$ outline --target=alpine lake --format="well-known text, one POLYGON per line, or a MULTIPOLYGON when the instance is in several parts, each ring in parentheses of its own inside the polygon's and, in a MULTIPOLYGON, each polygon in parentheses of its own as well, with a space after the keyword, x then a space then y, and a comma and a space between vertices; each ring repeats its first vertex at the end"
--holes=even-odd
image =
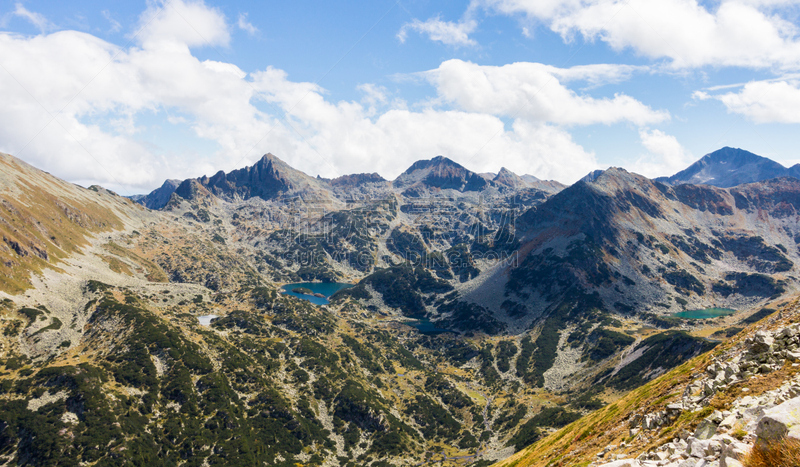
POLYGON ((704 319, 715 318, 721 316, 727 316, 736 313, 736 310, 725 308, 706 308, 708 309, 688 310, 674 314, 675 317, 687 319, 704 319))
POLYGON ((344 289, 353 287, 355 285, 347 283, 325 282, 305 282, 299 283, 287 284, 281 287, 281 293, 306 300, 316 305, 325 305, 329 304, 329 298, 335 293, 344 289))

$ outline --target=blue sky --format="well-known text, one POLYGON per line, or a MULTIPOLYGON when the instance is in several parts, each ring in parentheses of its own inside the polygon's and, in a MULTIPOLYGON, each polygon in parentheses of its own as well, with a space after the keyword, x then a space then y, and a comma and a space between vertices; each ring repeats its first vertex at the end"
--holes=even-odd
POLYGON ((168 178, 185 178, 243 167, 270 151, 308 174, 329 177, 369 170, 392 179, 416 160, 443 154, 476 171, 496 171, 502 168, 569 183, 591 170, 615 165, 652 177, 674 173, 705 154, 724 146, 740 147, 789 165, 800 161, 796 148, 800 109, 800 2, 783 0, 520 0, 324 2, 320 1, 270 2, 173 0, 140 2, 0 1, 0 82, 5 104, 0 110, 0 150, 83 186, 97 183, 126 194, 150 191, 168 178))

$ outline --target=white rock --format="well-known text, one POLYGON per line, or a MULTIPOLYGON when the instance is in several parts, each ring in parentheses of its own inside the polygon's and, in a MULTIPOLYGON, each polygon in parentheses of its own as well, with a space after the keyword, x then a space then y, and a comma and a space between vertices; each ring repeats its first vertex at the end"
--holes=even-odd
POLYGON ((775 407, 765 410, 764 415, 759 419, 756 434, 760 442, 766 442, 775 441, 785 437, 800 439, 800 398, 794 398, 775 407))
POLYGON ((723 458, 720 462, 720 467, 744 467, 742 463, 739 461, 735 459, 729 458, 723 458))
POLYGON ((719 428, 728 429, 732 428, 736 422, 737 418, 736 414, 732 413, 725 418, 720 423, 719 428))
POLYGON ((622 459, 624 460, 619 460, 601 465, 600 467, 640 467, 640 463, 634 459, 622 459))

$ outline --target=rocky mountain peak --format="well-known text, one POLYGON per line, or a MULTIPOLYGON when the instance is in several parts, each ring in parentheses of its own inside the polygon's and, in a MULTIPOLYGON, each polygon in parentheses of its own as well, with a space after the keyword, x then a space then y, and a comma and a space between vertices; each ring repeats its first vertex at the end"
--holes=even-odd
POLYGON ((493 181, 499 184, 513 188, 521 188, 531 186, 528 182, 518 175, 504 167, 502 167, 498 173, 494 178, 493 181))
POLYGON ((332 197, 321 181, 293 168, 278 157, 268 152, 253 165, 227 173, 220 171, 210 177, 204 176, 196 180, 212 194, 225 200, 244 199, 258 197, 267 200, 274 199, 291 192, 301 197, 312 197, 323 200, 332 197))
POLYGON ((772 160, 738 148, 725 147, 704 156, 684 170, 670 177, 662 177, 655 180, 672 185, 687 184, 704 184, 726 188, 749 183, 787 176, 796 177, 800 176, 800 166, 796 165, 788 169, 782 165, 772 160))
POLYGON ((169 201, 171 196, 182 182, 181 180, 175 179, 168 179, 158 188, 146 195, 138 195, 131 198, 135 201, 147 207, 147 208, 157 210, 163 208, 169 201))
POLYGON ((328 181, 330 185, 338 187, 355 187, 370 183, 385 183, 387 179, 385 179, 377 173, 363 173, 359 174, 355 174, 343 175, 328 181))
POLYGON ((436 190, 451 189, 462 192, 469 191, 479 191, 493 184, 480 175, 467 169, 461 165, 443 156, 438 156, 428 160, 421 160, 416 162, 392 183, 397 188, 405 188, 405 194, 412 196, 419 196, 422 192, 432 189, 436 190))
POLYGON ((597 169, 589 173, 580 179, 579 181, 584 182, 592 182, 598 178, 598 177, 605 171, 601 169, 597 169))

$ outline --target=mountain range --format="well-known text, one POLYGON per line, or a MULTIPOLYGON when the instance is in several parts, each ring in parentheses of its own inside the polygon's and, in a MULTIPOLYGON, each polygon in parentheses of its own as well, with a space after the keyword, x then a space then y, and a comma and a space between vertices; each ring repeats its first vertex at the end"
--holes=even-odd
POLYGON ((436 461, 443 465, 489 465, 517 453, 533 466, 569 457, 549 449, 568 433, 580 462, 603 448, 581 442, 618 442, 613 436, 583 435, 582 416, 603 417, 615 437, 632 412, 649 410, 628 401, 648 400, 657 409, 674 394, 687 367, 706 368, 710 354, 743 340, 736 333, 794 299, 800 286, 800 181, 770 160, 725 147, 667 180, 651 180, 616 167, 595 172, 569 187, 504 170, 480 175, 444 157, 418 161, 392 182, 370 172, 329 179, 310 177, 268 153, 252 167, 181 181, 169 180, 150 194, 130 200, 97 186, 81 189, 4 154, 0 160, 0 399, 0 460, 17 464, 266 465, 414 465, 436 461), (283 285, 302 290, 306 282, 349 283, 321 306, 281 293, 283 285), (676 313, 729 307, 737 313, 706 319, 683 319, 676 313), (641 395, 657 386, 659 401, 641 395))
POLYGON ((685 184, 703 184, 726 188, 780 177, 800 177, 800 164, 787 168, 776 162, 741 149, 726 147, 707 155, 685 169, 669 177, 662 177, 654 180, 672 185, 685 184))

